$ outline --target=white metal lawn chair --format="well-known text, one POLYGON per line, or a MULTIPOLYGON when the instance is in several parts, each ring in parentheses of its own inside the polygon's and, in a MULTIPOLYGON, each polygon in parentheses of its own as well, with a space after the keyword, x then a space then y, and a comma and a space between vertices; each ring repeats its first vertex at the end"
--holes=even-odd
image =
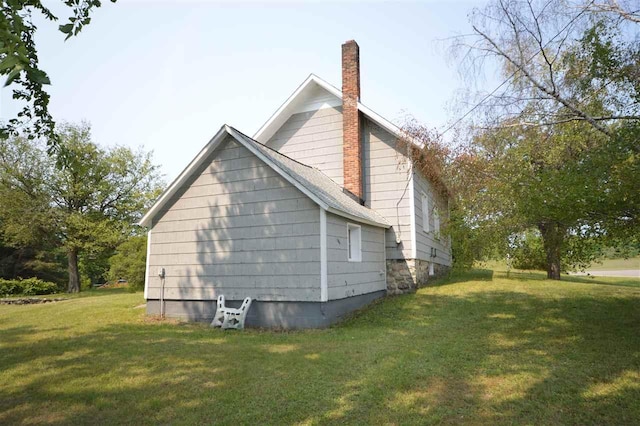
POLYGON ((221 327, 223 323, 224 317, 225 303, 225 299, 224 295, 219 295, 217 299, 216 313, 211 324, 212 327, 221 327))
POLYGON ((217 301, 217 309, 213 320, 210 326, 217 327, 215 326, 225 329, 233 328, 234 329, 243 329, 247 313, 253 300, 249 297, 245 298, 240 308, 231 308, 225 306, 225 299, 224 295, 219 295, 217 301))
POLYGON ((222 326, 221 325, 222 329, 244 329, 244 325, 247 314, 252 301, 251 297, 246 297, 243 302, 239 309, 231 308, 225 308, 222 326))

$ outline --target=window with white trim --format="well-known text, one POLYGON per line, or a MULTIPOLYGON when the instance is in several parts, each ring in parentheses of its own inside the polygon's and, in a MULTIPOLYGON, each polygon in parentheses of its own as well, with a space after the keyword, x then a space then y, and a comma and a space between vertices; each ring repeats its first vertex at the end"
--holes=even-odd
POLYGON ((356 262, 360 262, 362 258, 361 249, 361 227, 358 225, 347 223, 348 257, 348 261, 356 262))
POLYGON ((423 192, 422 197, 422 214, 423 230, 426 232, 430 232, 429 208, 429 202, 427 197, 423 192))

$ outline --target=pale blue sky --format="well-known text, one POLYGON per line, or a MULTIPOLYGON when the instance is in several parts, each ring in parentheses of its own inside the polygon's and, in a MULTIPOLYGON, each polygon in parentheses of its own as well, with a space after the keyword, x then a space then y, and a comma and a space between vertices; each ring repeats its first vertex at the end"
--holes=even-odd
MULTIPOLYGON (((485 2, 469 1, 306 3, 173 2, 121 1, 115 4, 106 1, 94 15, 92 23, 77 37, 64 42, 64 35, 57 31, 57 24, 39 20, 38 45, 42 66, 50 75, 51 111, 57 121, 87 121, 92 124, 94 140, 103 145, 117 144, 154 150, 154 161, 161 165, 166 180, 171 182, 225 122, 251 136, 310 73, 314 73, 340 89, 340 44, 353 38, 360 44, 362 102, 380 114, 398 124, 406 112, 431 126, 443 127, 456 116, 447 110, 455 91, 463 85, 441 39, 469 32, 467 16, 474 6, 481 6, 485 2)), ((7 88, 0 94, 0 118, 7 118, 17 112, 7 88)))

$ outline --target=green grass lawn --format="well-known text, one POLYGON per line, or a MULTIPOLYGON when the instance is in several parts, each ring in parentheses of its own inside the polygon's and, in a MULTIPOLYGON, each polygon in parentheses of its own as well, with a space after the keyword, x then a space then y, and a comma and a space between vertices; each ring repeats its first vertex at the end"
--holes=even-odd
POLYGON ((640 424, 640 280, 572 278, 562 282, 545 281, 540 274, 510 274, 508 279, 503 272, 475 271, 408 295, 383 300, 343 324, 329 329, 299 332, 225 331, 195 324, 179 324, 145 319, 142 295, 113 290, 94 291, 87 296, 52 304, 21 306, 0 306, 0 424, 398 424, 460 423, 471 424, 640 424))

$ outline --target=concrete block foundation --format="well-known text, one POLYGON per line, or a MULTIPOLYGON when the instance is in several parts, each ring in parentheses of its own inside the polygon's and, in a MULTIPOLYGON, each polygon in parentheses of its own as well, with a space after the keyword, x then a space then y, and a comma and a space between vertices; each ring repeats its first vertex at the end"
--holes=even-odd
MULTIPOLYGON (((326 327, 338 322, 351 312, 363 307, 377 299, 385 296, 385 290, 362 295, 325 302, 287 302, 253 301, 246 318, 246 327, 253 327, 285 329, 320 328, 326 327)), ((188 321, 211 322, 216 310, 216 300, 203 301, 189 300, 164 300, 166 317, 183 319, 188 321)), ((160 301, 149 299, 147 303, 147 315, 160 315, 160 301)), ((242 300, 232 301, 226 300, 226 305, 230 307, 240 307, 242 300)))

